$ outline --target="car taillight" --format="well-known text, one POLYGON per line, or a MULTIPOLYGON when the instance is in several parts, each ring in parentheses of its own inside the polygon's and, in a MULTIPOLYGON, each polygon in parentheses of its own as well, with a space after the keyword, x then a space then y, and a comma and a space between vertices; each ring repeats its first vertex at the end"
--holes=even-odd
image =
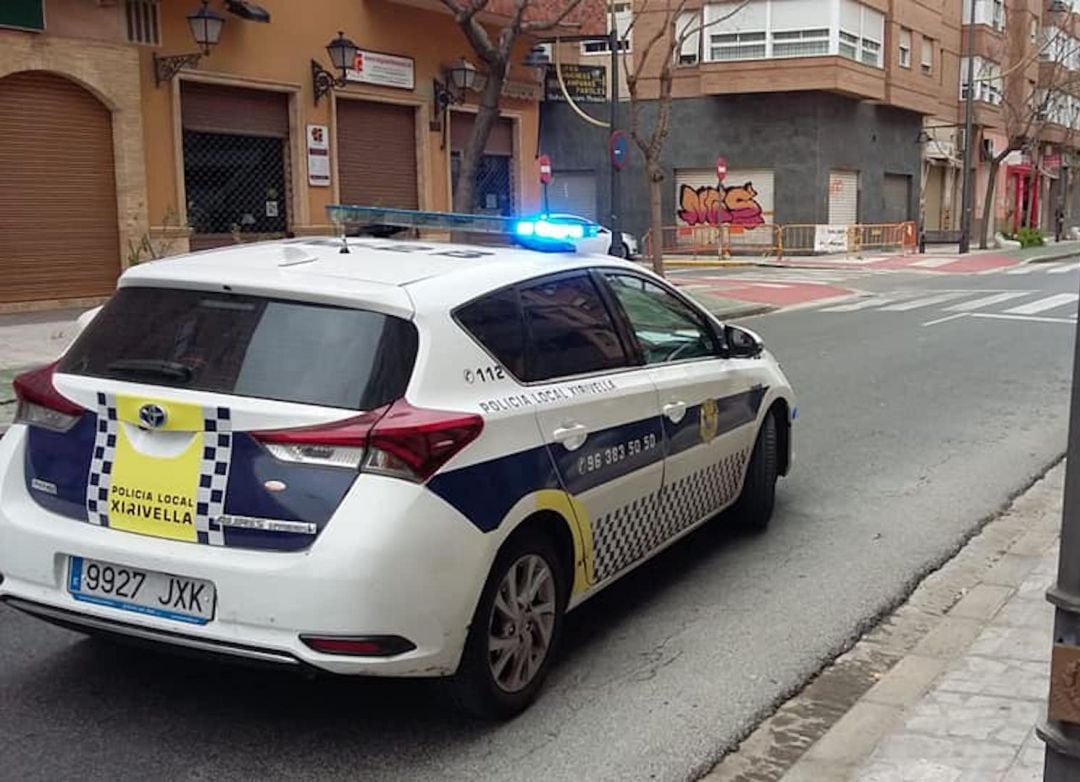
POLYGON ((375 424, 387 411, 386 406, 355 417, 319 426, 273 431, 253 432, 252 437, 263 444, 275 458, 291 462, 329 466, 360 468, 366 449, 368 435, 375 424))
POLYGON ((478 415, 431 410, 414 407, 403 400, 396 401, 369 434, 369 451, 364 464, 363 470, 421 482, 425 481, 455 455, 479 436, 483 428, 483 419, 478 415))
POLYGON ((53 379, 56 369, 57 361, 46 366, 20 374, 12 382, 17 401, 15 422, 40 427, 59 432, 64 432, 70 430, 86 410, 60 394, 54 386, 53 379))
POLYGON ((480 434, 483 427, 483 419, 477 415, 422 409, 400 400, 391 405, 347 420, 316 427, 252 433, 276 458, 299 463, 349 467, 417 482, 425 481, 480 434))
POLYGON ((372 636, 354 637, 301 635, 300 638, 303 643, 317 652, 327 654, 351 656, 386 657, 399 655, 416 649, 416 645, 407 639, 396 636, 372 636))

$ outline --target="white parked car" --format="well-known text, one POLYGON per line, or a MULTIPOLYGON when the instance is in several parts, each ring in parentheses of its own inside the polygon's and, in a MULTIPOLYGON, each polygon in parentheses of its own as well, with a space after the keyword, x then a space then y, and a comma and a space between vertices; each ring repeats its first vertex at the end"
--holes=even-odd
POLYGON ((627 261, 583 255, 376 239, 350 239, 346 255, 336 239, 302 239, 230 247, 140 265, 125 272, 115 294, 56 363, 17 378, 18 419, 0 442, 0 600, 21 611, 70 628, 233 657, 344 674, 445 678, 460 703, 476 714, 503 719, 525 708, 537 695, 560 637, 564 614, 727 508, 752 528, 765 528, 772 512, 777 478, 789 470, 795 408, 791 389, 777 363, 751 332, 719 322, 665 281, 627 261))
MULTIPOLYGON (((556 213, 548 216, 552 220, 570 223, 577 221, 596 226, 595 234, 574 241, 579 251, 601 255, 609 255, 613 246, 613 235, 610 229, 578 216, 574 215, 556 213)), ((640 258, 640 251, 637 239, 631 234, 624 232, 620 232, 621 240, 621 247, 616 247, 615 256, 630 259, 640 258)))

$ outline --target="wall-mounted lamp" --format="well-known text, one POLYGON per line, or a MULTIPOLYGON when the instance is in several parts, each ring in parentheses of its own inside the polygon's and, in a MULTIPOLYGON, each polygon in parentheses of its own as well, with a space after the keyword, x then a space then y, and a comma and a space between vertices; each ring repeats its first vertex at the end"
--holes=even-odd
POLYGON ((438 132, 443 130, 446 113, 451 105, 464 102, 466 93, 475 88, 478 71, 468 60, 463 57, 459 62, 444 71, 443 80, 435 79, 433 83, 434 117, 430 124, 430 131, 438 132))
POLYGON ((933 140, 930 134, 925 130, 921 130, 915 142, 919 144, 924 144, 928 143, 933 140))
POLYGON ((211 48, 218 44, 225 21, 223 17, 208 7, 208 0, 202 0, 201 7, 186 17, 194 40, 202 52, 177 55, 163 56, 154 55, 155 76, 157 85, 170 81, 183 68, 196 65, 203 56, 209 55, 211 48))
POLYGON ((336 77, 313 59, 311 63, 315 104, 318 105, 320 98, 330 93, 333 89, 342 87, 347 84, 347 71, 355 67, 358 48, 354 42, 344 36, 343 31, 338 31, 338 37, 332 40, 326 47, 332 66, 341 73, 340 77, 336 77))

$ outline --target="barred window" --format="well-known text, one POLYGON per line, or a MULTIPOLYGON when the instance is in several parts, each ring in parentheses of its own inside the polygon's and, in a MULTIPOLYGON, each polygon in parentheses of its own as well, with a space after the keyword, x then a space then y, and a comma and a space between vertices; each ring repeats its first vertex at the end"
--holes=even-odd
POLYGON ((160 44, 160 32, 158 0, 126 0, 127 40, 132 43, 156 46, 160 44))

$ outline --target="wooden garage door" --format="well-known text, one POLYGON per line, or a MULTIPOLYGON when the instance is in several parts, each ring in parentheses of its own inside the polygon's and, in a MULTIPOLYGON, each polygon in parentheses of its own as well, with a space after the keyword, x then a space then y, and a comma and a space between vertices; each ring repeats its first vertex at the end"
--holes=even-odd
POLYGON ((117 207, 110 112, 94 96, 70 80, 43 72, 23 72, 0 78, 0 303, 106 295, 114 288, 120 267, 117 207))
POLYGON ((379 206, 408 209, 418 209, 418 193, 415 117, 415 108, 377 102, 342 99, 337 101, 337 151, 341 202, 346 204, 379 206))

